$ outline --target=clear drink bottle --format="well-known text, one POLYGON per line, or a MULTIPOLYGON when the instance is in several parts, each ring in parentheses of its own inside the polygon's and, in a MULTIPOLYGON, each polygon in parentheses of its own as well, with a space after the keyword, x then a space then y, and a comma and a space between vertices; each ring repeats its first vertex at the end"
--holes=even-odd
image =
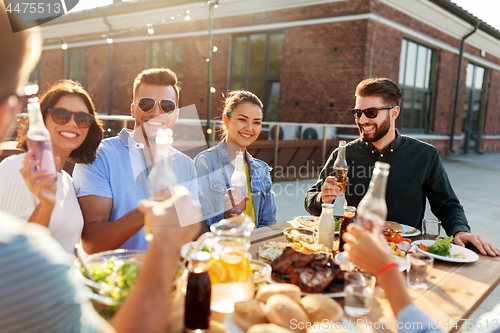
POLYGON ((338 154, 333 166, 332 175, 337 178, 337 182, 334 183, 339 186, 342 192, 345 193, 346 189, 347 173, 348 169, 348 165, 346 161, 346 141, 340 141, 339 144, 338 154))
POLYGON ((318 225, 318 244, 322 244, 330 250, 334 249, 333 248, 333 244, 335 235, 335 225, 333 213, 334 205, 332 204, 327 204, 323 203, 322 206, 322 213, 321 213, 318 225))
MULTIPOLYGON (((151 171, 147 179, 146 185, 147 199, 155 201, 163 201, 169 198, 177 182, 173 167, 174 157, 171 149, 171 145, 173 142, 173 133, 171 129, 159 129, 156 135, 155 160, 151 171)), ((145 236, 146 240, 151 241, 153 237, 153 231, 146 214, 144 222, 145 222, 145 236)))
POLYGON ((35 168, 36 171, 43 170, 47 171, 44 177, 57 177, 52 147, 50 134, 44 123, 42 114, 40 108, 39 102, 37 96, 29 99, 28 107, 29 119, 29 127, 27 137, 27 142, 28 150, 33 152, 32 161, 38 161, 41 163, 35 168))
POLYGON ((239 151, 237 153, 235 164, 235 170, 231 178, 232 199, 234 202, 235 208, 241 212, 246 209, 246 203, 245 199, 247 195, 247 179, 244 171, 244 167, 243 152, 239 151))
POLYGON ((377 234, 383 234, 384 224, 387 217, 387 207, 385 197, 387 180, 389 173, 390 166, 388 163, 380 162, 376 162, 372 177, 370 182, 369 189, 359 204, 357 209, 356 222, 365 229, 377 234), (370 218, 370 215, 375 215, 381 219, 374 219, 370 218))

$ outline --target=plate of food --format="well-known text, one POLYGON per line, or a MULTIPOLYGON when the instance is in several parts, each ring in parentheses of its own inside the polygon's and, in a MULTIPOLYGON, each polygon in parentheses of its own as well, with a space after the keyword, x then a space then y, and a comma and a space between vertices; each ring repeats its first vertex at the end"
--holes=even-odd
MULTIPOLYGON (((355 268, 355 265, 348 261, 344 256, 344 252, 339 252, 335 257, 335 261, 336 261, 348 266, 354 266, 355 268)), ((399 256, 394 256, 395 260, 399 267, 399 270, 402 272, 406 270, 407 268, 407 261, 403 258, 399 256)))
POLYGON ((261 287, 257 292, 254 300, 244 301, 235 303, 235 308, 234 312, 226 316, 224 323, 225 331, 229 333, 260 332, 268 332, 283 333, 290 332, 290 328, 296 323, 298 328, 303 326, 305 332, 305 326, 314 323, 328 323, 339 326, 349 327, 349 323, 344 318, 344 313, 340 304, 334 300, 323 295, 309 295, 302 298, 300 290, 297 286, 289 284, 275 284, 261 287))
POLYGON ((438 237, 436 240, 426 240, 416 241, 412 243, 418 246, 418 251, 426 255, 434 258, 439 260, 451 262, 465 263, 476 262, 479 258, 478 254, 464 247, 462 247, 452 244, 453 240, 453 237, 447 237, 443 239, 438 237))
POLYGON ((402 228, 402 235, 405 237, 412 237, 417 236, 421 234, 421 231, 418 229, 408 225, 401 224, 402 228))
POLYGON ((389 233, 398 233, 402 235, 402 237, 412 237, 417 236, 421 234, 420 230, 411 226, 406 225, 391 221, 386 221, 384 227, 384 234, 389 233))
MULTIPOLYGON (((319 217, 315 216, 298 216, 292 220, 292 225, 297 228, 302 228, 313 231, 317 231, 317 226, 319 222, 319 217)), ((334 216, 335 228, 335 234, 337 235, 339 234, 340 222, 341 222, 343 217, 341 216, 334 216)))
POLYGON ((280 255, 281 255, 286 246, 286 243, 282 242, 268 242, 270 243, 265 243, 260 247, 258 251, 258 258, 267 262, 271 262, 275 259, 280 255))
MULTIPOLYGON (((184 258, 185 258, 188 252, 194 250, 195 247, 197 243, 196 241, 192 241, 192 242, 184 244, 181 248, 181 257, 184 258)), ((210 239, 205 239, 203 247, 202 246, 201 251, 211 252, 212 243, 212 240, 210 239)))

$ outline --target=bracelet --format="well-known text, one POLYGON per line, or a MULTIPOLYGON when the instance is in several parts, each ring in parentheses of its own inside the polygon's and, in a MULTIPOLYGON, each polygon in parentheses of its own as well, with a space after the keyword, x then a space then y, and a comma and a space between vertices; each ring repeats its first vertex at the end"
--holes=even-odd
POLYGON ((392 262, 382 267, 375 275, 377 277, 379 276, 388 270, 393 267, 395 267, 399 266, 398 263, 394 262, 392 262))

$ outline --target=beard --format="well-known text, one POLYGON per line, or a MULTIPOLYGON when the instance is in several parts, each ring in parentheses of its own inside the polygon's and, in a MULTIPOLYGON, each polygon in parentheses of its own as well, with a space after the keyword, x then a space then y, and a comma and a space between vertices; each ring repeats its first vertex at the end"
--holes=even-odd
POLYGON ((357 126, 360 133, 360 136, 363 142, 374 142, 378 141, 384 137, 389 131, 390 127, 390 115, 388 111, 386 118, 382 124, 378 125, 374 123, 370 123, 364 124, 362 127, 358 122, 357 126), (366 134, 364 133, 362 128, 367 125, 371 125, 375 126, 375 131, 372 133, 366 134))

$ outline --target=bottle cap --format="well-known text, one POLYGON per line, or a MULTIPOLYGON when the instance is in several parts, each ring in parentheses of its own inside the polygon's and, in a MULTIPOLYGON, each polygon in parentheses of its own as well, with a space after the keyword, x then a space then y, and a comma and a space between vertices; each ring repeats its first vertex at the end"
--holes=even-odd
POLYGON ((205 251, 195 251, 197 252, 193 252, 190 256, 191 261, 200 262, 207 262, 211 257, 210 253, 205 251))
POLYGON ((356 212, 356 207, 352 206, 345 206, 344 209, 344 211, 356 212))
POLYGON ((323 203, 322 206, 324 208, 334 208, 334 204, 323 203))

